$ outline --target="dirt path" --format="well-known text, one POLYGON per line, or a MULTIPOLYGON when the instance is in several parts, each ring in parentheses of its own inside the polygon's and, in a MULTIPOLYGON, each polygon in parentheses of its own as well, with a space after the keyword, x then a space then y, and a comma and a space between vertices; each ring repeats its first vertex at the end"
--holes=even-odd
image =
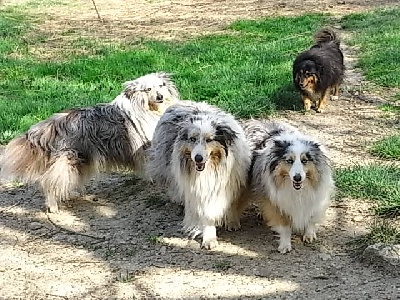
MULTIPOLYGON (((113 174, 91 183, 88 188, 90 197, 74 202, 72 207, 66 208, 59 214, 45 214, 42 210, 43 200, 40 193, 32 186, 17 186, 4 182, 0 184, 0 299, 398 299, 400 292, 400 281, 384 271, 363 265, 353 257, 347 242, 364 232, 370 216, 368 204, 347 199, 341 203, 333 203, 328 212, 328 220, 321 228, 318 241, 310 246, 295 243, 293 252, 285 256, 276 252, 276 237, 258 220, 254 211, 250 210, 243 219, 243 229, 235 233, 219 231, 220 246, 214 251, 199 250, 199 242, 186 239, 180 231, 181 216, 177 215, 177 208, 168 202, 164 192, 128 175, 113 174)), ((348 72, 340 100, 331 102, 326 115, 314 114, 304 115, 298 112, 284 112, 279 118, 288 122, 311 134, 318 136, 331 150, 330 155, 336 167, 373 161, 366 151, 366 144, 391 132, 393 119, 383 119, 375 101, 369 102, 359 100, 353 96, 360 88, 361 77, 352 69, 352 50, 344 47, 348 72)), ((97 0, 102 16, 107 17, 114 32, 122 32, 126 26, 126 19, 133 14, 131 25, 144 31, 157 32, 164 21, 163 30, 185 27, 186 22, 191 22, 187 34, 218 30, 224 24, 240 17, 252 17, 274 13, 299 13, 298 1, 197 1, 187 5, 185 1, 137 1, 133 4, 109 7, 112 1, 97 0), (155 12, 137 16, 141 8, 155 12), (150 21, 154 18, 160 21, 158 25, 150 21)), ((379 1, 318 1, 320 5, 314 9, 329 10, 338 13, 366 8, 373 4, 384 4, 379 1)), ((92 7, 86 2, 72 1, 81 5, 83 13, 73 17, 71 23, 89 19, 92 7)), ((52 13, 54 17, 48 21, 51 28, 60 23, 63 30, 70 25, 63 23, 68 14, 58 14, 56 9, 52 13)), ((87 26, 97 32, 100 28, 87 26)), ((376 98, 364 96, 367 100, 376 98)))

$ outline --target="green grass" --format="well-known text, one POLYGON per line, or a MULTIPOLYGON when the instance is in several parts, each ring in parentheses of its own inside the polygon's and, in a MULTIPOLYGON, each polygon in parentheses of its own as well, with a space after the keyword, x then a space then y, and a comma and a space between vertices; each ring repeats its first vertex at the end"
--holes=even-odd
MULTIPOLYGON (((386 137, 377 141, 373 143, 369 150, 371 154, 372 154, 381 158, 393 160, 400 160, 400 133, 392 136, 386 137)), ((383 111, 391 114, 398 118, 400 115, 400 106, 395 105, 391 104, 386 104, 379 107, 383 111)))
POLYGON ((338 192, 336 196, 340 199, 345 197, 349 197, 372 200, 376 203, 376 214, 383 216, 395 216, 400 215, 400 168, 395 166, 389 166, 372 165, 368 166, 359 166, 335 170, 335 179, 338 192))
POLYGON ((349 241, 348 245, 352 245, 354 250, 361 255, 367 246, 379 243, 392 244, 400 244, 400 231, 395 221, 390 219, 380 218, 375 218, 367 225, 368 233, 356 238, 356 239, 349 241))
MULTIPOLYGON (((397 71, 400 69, 400 8, 377 10, 366 13, 346 15, 342 20, 342 24, 344 29, 354 32, 352 39, 348 42, 352 45, 358 47, 359 61, 358 66, 362 68, 367 79, 372 81, 380 86, 393 88, 400 86, 400 72, 397 71)), ((396 94, 395 98, 399 98, 400 94, 396 94)))
POLYGON ((56 61, 45 60, 32 54, 31 48, 46 43, 47 35, 35 31, 40 21, 36 21, 35 26, 31 26, 28 16, 20 16, 15 11, 7 10, 0 15, 0 36, 2 40, 0 47, 0 57, 2 65, 0 72, 0 143, 5 143, 18 134, 25 131, 34 123, 46 118, 53 113, 68 108, 85 106, 111 101, 121 90, 123 82, 150 72, 162 70, 172 73, 183 98, 210 102, 240 117, 256 117, 269 115, 282 108, 300 109, 300 98, 292 86, 291 65, 296 54, 312 44, 312 34, 321 26, 330 20, 323 15, 310 15, 288 18, 283 17, 252 21, 239 21, 228 27, 225 34, 197 38, 182 42, 143 41, 140 45, 112 45, 86 39, 74 40, 72 47, 79 50, 82 46, 90 49, 90 54, 79 56, 67 53, 56 61))
POLYGON ((372 154, 382 158, 389 159, 399 160, 400 158, 400 135, 394 135, 380 140, 374 143, 370 149, 370 151, 372 154))

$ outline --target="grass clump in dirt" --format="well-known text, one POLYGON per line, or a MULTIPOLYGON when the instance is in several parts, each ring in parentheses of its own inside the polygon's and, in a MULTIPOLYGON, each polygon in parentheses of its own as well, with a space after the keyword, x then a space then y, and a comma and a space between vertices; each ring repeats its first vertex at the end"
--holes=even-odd
MULTIPOLYGON (((395 135, 383 138, 373 143, 369 150, 372 154, 381 158, 393 160, 400 160, 400 133, 395 135)), ((389 104, 381 105, 380 110, 393 114, 398 118, 400 116, 400 106, 389 104)))
MULTIPOLYGON (((291 64, 297 53, 312 45, 312 34, 328 21, 328 17, 316 14, 297 17, 286 17, 272 18, 255 21, 242 21, 234 23, 226 29, 226 34, 201 37, 181 42, 144 41, 139 45, 127 45, 123 48, 106 44, 102 44, 101 40, 92 41, 86 38, 92 49, 92 55, 66 55, 55 60, 42 59, 29 50, 32 45, 46 42, 47 37, 34 34, 40 27, 40 20, 35 20, 35 26, 29 27, 29 20, 10 12, 8 17, 0 15, 0 36, 7 37, 7 43, 2 43, 0 50, 2 61, 0 88, 0 143, 5 143, 15 136, 25 131, 33 124, 48 117, 53 113, 69 108, 86 106, 111 101, 121 92, 123 82, 147 73, 161 70, 173 73, 175 81, 184 99, 203 101, 216 105, 240 117, 255 117, 269 115, 281 108, 300 108, 300 100, 292 85, 291 64), (26 39, 27 35, 36 38, 26 39)), ((79 49, 81 42, 69 46, 79 49)))
POLYGON ((391 217, 400 215, 400 168, 396 166, 369 165, 371 166, 358 166, 335 170, 335 180, 338 191, 337 195, 339 199, 346 197, 371 200, 376 203, 376 213, 381 216, 387 216, 391 217))
MULTIPOLYGON (((358 47, 359 60, 358 65, 363 71, 367 79, 374 82, 379 86, 393 88, 400 86, 400 60, 399 61, 400 53, 400 8, 377 10, 366 13, 352 14, 343 17, 342 22, 343 28, 354 33, 352 39, 348 42, 353 46, 358 47)), ((395 98, 400 97, 398 93, 395 98)))
POLYGON ((368 225, 368 233, 359 237, 355 240, 351 241, 350 244, 355 245, 355 247, 361 253, 367 246, 379 243, 390 244, 400 244, 400 231, 398 227, 394 221, 388 219, 376 218, 368 225))
POLYGON ((395 136, 390 136, 382 139, 374 143, 370 149, 370 151, 373 155, 386 159, 390 159, 399 160, 400 158, 400 135, 393 135, 395 136))

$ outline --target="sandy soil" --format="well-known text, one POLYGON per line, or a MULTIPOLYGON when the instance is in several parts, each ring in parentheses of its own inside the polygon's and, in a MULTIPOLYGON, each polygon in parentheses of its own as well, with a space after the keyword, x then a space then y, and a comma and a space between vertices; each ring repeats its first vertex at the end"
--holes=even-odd
MULTIPOLYGON (((297 240, 291 253, 283 256, 277 252, 276 236, 257 218, 255 211, 249 210, 243 220, 243 230, 233 233, 222 230, 218 232, 220 244, 215 251, 199 250, 199 240, 187 240, 180 230, 181 217, 177 212, 177 207, 168 202, 164 192, 128 174, 110 174, 88 184, 88 197, 75 201, 58 214, 43 213, 43 197, 34 186, 23 186, 4 182, 0 183, 0 299, 398 299, 400 294, 400 281, 386 271, 361 264, 348 243, 364 232, 371 218, 370 204, 349 199, 330 205, 327 222, 322 225, 318 241, 311 245, 304 245, 297 240)), ((90 1, 72 1, 72 6, 40 9, 50 16, 41 30, 54 30, 55 37, 59 38, 58 33, 70 29, 82 35, 95 33, 99 38, 111 38, 126 39, 137 34, 169 38, 189 36, 220 30, 227 23, 237 18, 252 18, 265 15, 301 13, 307 9, 342 14, 398 1, 305 1, 299 6, 300 1, 134 1, 130 2, 97 0, 96 4, 104 21, 101 27, 90 1)), ((376 106, 385 99, 364 93, 361 87, 366 84, 353 68, 354 53, 344 45, 345 56, 348 69, 340 100, 331 102, 325 114, 304 114, 291 111, 284 112, 278 117, 317 137, 327 145, 336 168, 375 160, 367 153, 366 148, 370 142, 393 132, 396 121, 390 114, 383 116, 376 106)), ((57 44, 62 47, 64 40, 57 44)))

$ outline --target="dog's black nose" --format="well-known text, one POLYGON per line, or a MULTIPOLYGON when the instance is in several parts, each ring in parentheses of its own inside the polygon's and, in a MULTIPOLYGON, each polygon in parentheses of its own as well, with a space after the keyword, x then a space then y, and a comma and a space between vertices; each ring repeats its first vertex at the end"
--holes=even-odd
POLYGON ((302 178, 300 174, 296 173, 298 174, 295 174, 294 178, 293 176, 293 180, 297 182, 301 181, 302 178))
POLYGON ((156 100, 159 101, 163 100, 163 95, 157 92, 156 100))
POLYGON ((202 155, 197 154, 196 156, 195 154, 195 161, 196 163, 200 163, 204 160, 203 159, 202 155))

